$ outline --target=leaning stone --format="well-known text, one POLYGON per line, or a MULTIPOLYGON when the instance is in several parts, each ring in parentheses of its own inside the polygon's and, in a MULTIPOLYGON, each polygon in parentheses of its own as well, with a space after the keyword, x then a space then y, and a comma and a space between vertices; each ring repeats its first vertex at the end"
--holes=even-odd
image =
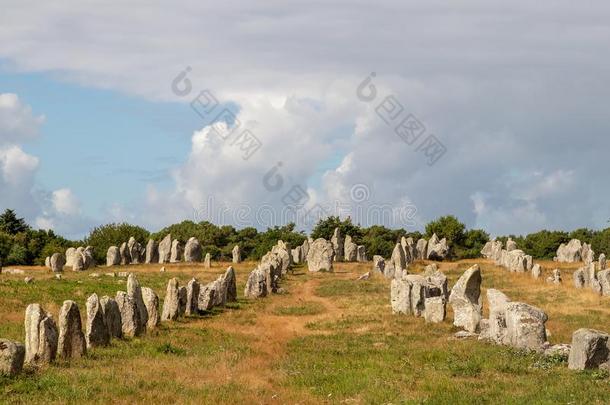
POLYGON ((449 253, 449 249, 446 238, 439 240, 436 234, 433 234, 431 238, 428 242, 427 253, 427 259, 432 260, 443 260, 447 257, 449 253))
POLYGON ((173 278, 169 280, 166 291, 166 295, 164 299, 162 315, 161 316, 161 321, 166 321, 170 320, 174 321, 178 319, 180 306, 179 299, 179 284, 177 278, 173 278))
POLYGON ((332 243, 322 238, 317 238, 310 246, 307 258, 308 266, 308 270, 312 272, 324 271, 333 272, 333 263, 335 251, 332 243))
POLYGON ((187 298, 185 314, 189 316, 197 314, 198 310, 198 302, 200 291, 200 285, 198 281, 194 278, 187 283, 187 298))
POLYGON ((98 296, 94 293, 87 299, 86 306, 87 316, 85 336, 87 348, 98 346, 105 346, 109 344, 110 340, 110 335, 106 321, 98 296))
POLYGON ((73 301, 68 300, 63 303, 58 318, 59 333, 57 353, 59 357, 66 359, 74 358, 78 358, 86 355, 86 343, 84 334, 82 328, 80 313, 77 303, 73 301))
POLYGON ((148 322, 148 314, 142 297, 142 293, 140 284, 136 277, 133 273, 130 273, 127 280, 127 291, 128 295, 132 298, 136 306, 138 313, 138 320, 139 322, 138 326, 138 330, 144 331, 148 322))
POLYGON ((159 299, 156 293, 150 288, 146 287, 142 287, 141 290, 142 294, 142 298, 145 306, 148 317, 146 325, 146 329, 150 330, 156 328, 160 322, 159 305, 159 299))
POLYGON ((445 300, 440 296, 435 297, 430 297, 425 299, 425 306, 424 317, 426 322, 433 323, 439 323, 444 321, 446 314, 446 307, 445 300))
POLYGON ((25 348, 23 344, 6 339, 0 339, 0 375, 14 376, 20 373, 23 367, 25 355, 25 348))
POLYGON ((65 260, 62 254, 58 253, 54 253, 51 257, 50 260, 50 267, 53 272, 62 272, 65 264, 65 260))
POLYGON ((510 302, 506 304, 506 311, 505 311, 507 331, 507 342, 514 347, 521 349, 525 349, 540 352, 544 351, 544 345, 547 339, 545 324, 548 318, 546 314, 540 309, 524 303, 516 302, 510 302))
POLYGON ((53 362, 57 353, 58 333, 57 327, 51 315, 45 312, 43 308, 38 304, 31 304, 26 308, 25 321, 25 364, 41 364, 53 362))
POLYGON ((465 329, 465 330, 473 333, 477 331, 482 315, 482 309, 480 289, 482 279, 479 266, 475 264, 465 272, 459 279, 453 288, 449 297, 449 302, 453 308, 454 316, 454 325, 465 329))
POLYGON ((121 313, 118 305, 115 299, 107 296, 103 296, 100 300, 100 304, 111 339, 112 338, 122 338, 123 334, 122 330, 122 326, 121 313))
POLYGON ((568 363, 568 368, 575 370, 594 369, 599 367, 610 360, 610 334, 592 329, 581 328, 573 333, 571 348, 568 363))
POLYGON ((120 311, 121 316, 122 330, 123 336, 131 337, 140 336, 144 331, 139 317, 139 313, 134 298, 124 291, 119 291, 116 295, 116 301, 120 311))

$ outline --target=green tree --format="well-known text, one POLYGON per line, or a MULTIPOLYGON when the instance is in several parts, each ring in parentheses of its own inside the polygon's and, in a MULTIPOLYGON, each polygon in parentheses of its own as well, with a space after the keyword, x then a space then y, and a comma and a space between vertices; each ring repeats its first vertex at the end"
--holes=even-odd
POLYGON ((10 209, 6 209, 3 214, 0 214, 0 231, 13 235, 24 232, 28 231, 30 228, 23 218, 18 218, 14 210, 10 209))

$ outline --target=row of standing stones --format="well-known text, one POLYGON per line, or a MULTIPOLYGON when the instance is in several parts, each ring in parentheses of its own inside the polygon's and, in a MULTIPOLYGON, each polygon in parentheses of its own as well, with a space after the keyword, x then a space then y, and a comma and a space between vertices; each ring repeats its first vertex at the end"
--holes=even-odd
POLYGON ((141 336, 158 326, 161 321, 173 321, 183 316, 190 316, 208 311, 214 307, 237 301, 236 278, 233 267, 229 267, 225 273, 212 282, 202 286, 194 277, 184 286, 180 286, 177 278, 169 279, 162 309, 159 313, 159 297, 151 288, 141 287, 134 274, 129 274, 127 281, 127 291, 118 291, 115 298, 104 296, 100 299, 95 293, 88 297, 86 304, 86 316, 85 329, 83 333, 80 310, 76 302, 69 300, 64 302, 60 310, 57 324, 51 314, 45 311, 39 303, 29 304, 25 314, 25 344, 5 339, 0 339, 0 374, 15 375, 21 372, 23 365, 38 366, 54 362, 58 358, 66 360, 85 356, 90 348, 110 345, 111 338, 117 338, 141 336))

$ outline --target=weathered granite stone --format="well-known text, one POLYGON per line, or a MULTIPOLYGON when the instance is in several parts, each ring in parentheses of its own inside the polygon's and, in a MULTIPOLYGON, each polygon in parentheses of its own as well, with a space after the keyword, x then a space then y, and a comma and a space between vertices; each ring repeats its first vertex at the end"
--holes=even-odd
POLYGON ((58 338, 58 332, 57 327, 51 315, 45 311, 39 304, 31 304, 26 308, 25 321, 25 364, 43 364, 52 362, 55 358, 57 352, 58 338))
POLYGON ((422 260, 426 259, 428 242, 424 239, 419 239, 416 246, 417 250, 417 258, 418 260, 422 260))
POLYGON ((236 274, 232 266, 229 266, 225 272, 222 278, 223 285, 225 286, 226 292, 226 302, 237 302, 236 274))
POLYGON ((140 264, 142 246, 134 237, 130 237, 129 242, 128 240, 127 246, 129 253, 130 263, 133 264, 140 264))
POLYGON ((335 228, 332 236, 331 241, 334 252, 334 260, 340 262, 344 260, 344 239, 339 228, 335 228))
POLYGON ((65 266, 71 267, 73 266, 73 262, 74 258, 76 255, 76 248, 71 247, 67 249, 65 254, 66 262, 65 266))
POLYGON ((179 317, 180 317, 184 316, 186 311, 187 297, 187 290, 185 286, 180 286, 178 289, 178 297, 179 309, 178 313, 179 317))
POLYGON ((311 243, 309 239, 304 239, 306 240, 302 243, 301 248, 302 260, 305 261, 307 260, 307 256, 309 252, 310 245, 311 243))
POLYGON ((585 276, 584 269, 580 268, 573 273, 573 279, 575 288, 584 288, 585 284, 585 276))
POLYGON ((581 328, 573 333, 571 348, 568 360, 568 368, 575 370, 593 369, 598 368, 603 364, 610 361, 610 334, 592 329, 581 328))
POLYGON ((147 264, 158 263, 159 261, 159 247, 156 241, 151 239, 150 238, 146 245, 145 256, 145 263, 147 264))
POLYGON ((257 298, 264 297, 268 294, 267 285, 267 279, 265 270, 260 266, 251 272, 246 283, 244 294, 245 297, 251 299, 257 298))
POLYGON ((121 314, 122 330, 123 336, 130 337, 140 336, 145 330, 141 321, 138 309, 135 302, 134 298, 124 291, 118 291, 115 298, 121 314))
POLYGON ((183 261, 184 251, 182 244, 179 240, 175 239, 172 243, 171 248, 170 259, 170 263, 177 263, 183 261))
POLYGON ((187 283, 187 298, 185 314, 189 316, 197 314, 198 310, 198 306, 200 290, 200 285, 198 281, 194 278, 187 283))
POLYGON ((374 273, 378 273, 385 274, 385 261, 382 256, 378 255, 374 255, 373 258, 373 271, 374 273))
POLYGON ((120 247, 119 249, 121 260, 120 264, 123 265, 127 265, 131 263, 131 255, 127 242, 123 242, 120 247))
POLYGON ((83 257, 83 255, 77 252, 73 257, 72 260, 72 270, 75 271, 81 271, 85 270, 85 265, 83 257))
POLYGON ((556 284, 561 284, 562 282, 561 273, 559 269, 554 269, 552 273, 546 280, 547 283, 556 284))
POLYGON ((203 264, 205 269, 206 268, 211 268, 211 257, 210 253, 206 253, 205 258, 203 264))
POLYGON ((7 339, 0 339, 0 375, 14 376, 20 373, 23 367, 25 355, 25 348, 23 344, 7 339))
POLYGON ((497 289, 487 289, 487 298, 489 306, 489 339, 499 344, 509 344, 507 333, 506 316, 506 306, 510 301, 508 297, 497 289))
POLYGON ((80 313, 77 303, 68 299, 62 305, 58 318, 59 334, 57 351, 57 355, 63 359, 78 358, 86 355, 86 343, 84 334, 82 328, 80 313))
POLYGON ((517 249, 517 245, 515 241, 513 241, 510 237, 507 241, 506 245, 506 249, 509 253, 510 252, 517 249))
POLYGON ((235 245, 233 249, 232 250, 232 262, 235 264, 240 263, 242 260, 241 255, 241 251, 239 245, 235 245))
POLYGON ((318 238, 310 246, 309 252, 307 258, 309 272, 327 271, 332 272, 333 270, 333 261, 335 252, 332 243, 322 238, 318 238))
POLYGON ((85 332, 85 337, 87 348, 99 346, 105 346, 109 344, 110 340, 110 334, 98 295, 94 293, 87 299, 86 304, 87 318, 85 332))
POLYGON ((211 310, 214 306, 215 298, 217 292, 215 288, 217 288, 217 284, 213 282, 205 285, 201 286, 199 295, 198 300, 198 310, 202 312, 211 310))
POLYGON ((127 293, 133 300, 136 306, 138 313, 138 323, 137 327, 139 331, 144 332, 146 328, 146 324, 148 323, 148 315, 146 307, 143 300, 141 287, 139 282, 134 274, 130 273, 127 280, 127 293))
POLYGON ((122 338, 123 334, 122 329, 122 324, 121 313, 118 305, 115 299, 107 296, 103 296, 100 300, 100 304, 105 320, 111 338, 122 338))
POLYGON ((62 272, 65 264, 65 260, 62 254, 58 253, 54 253, 50 258, 49 263, 50 267, 53 272, 62 272))
POLYGON ((185 247, 184 254, 184 258, 185 262, 200 262, 202 257, 202 248, 200 243, 195 237, 191 237, 187 242, 185 247))
POLYGON ((407 275, 407 266, 406 261, 404 256, 404 252, 400 243, 397 243, 394 248, 390 260, 386 262, 384 275, 388 278, 401 278, 403 274, 407 275))
POLYGON ((407 281, 403 279, 392 279, 391 284, 391 304, 392 310, 394 314, 403 314, 408 315, 412 314, 411 307, 411 284, 407 281))
POLYGON ((359 245, 357 248, 357 256, 356 258, 357 262, 367 262, 367 260, 366 249, 364 245, 359 245))
POLYGON ((106 266, 109 267, 119 265, 121 262, 121 257, 119 248, 115 246, 110 246, 108 249, 106 257, 106 266))
POLYGON ((172 239, 171 234, 167 234, 158 245, 158 249, 159 263, 163 264, 164 263, 169 263, 171 255, 172 247, 172 239))
POLYGON ((521 349, 525 349, 540 352, 544 351, 544 345, 546 341, 546 332, 545 323, 549 317, 540 309, 524 303, 516 302, 510 302, 505 304, 505 311, 507 332, 506 339, 511 346, 521 349))
POLYGON ((433 323, 439 323, 444 321, 446 314, 446 303, 442 296, 437 296, 435 297, 430 297, 425 299, 425 305, 424 318, 426 322, 433 323))
POLYGON ((295 247, 297 248, 292 249, 292 259, 295 264, 299 264, 303 261, 302 254, 302 247, 300 246, 295 247))
POLYGON ((351 236, 347 235, 345 238, 344 243, 344 261, 349 262, 355 262, 357 258, 357 246, 352 240, 351 236))
POLYGON ((159 299, 156 293, 151 288, 145 287, 141 288, 142 297, 146 311, 148 316, 147 318, 146 329, 151 330, 155 328, 159 325, 160 321, 159 304, 159 299))
POLYGON ((482 316, 482 307, 480 289, 482 279, 479 266, 475 264, 465 272, 458 280, 453 288, 449 297, 449 302, 453 308, 454 316, 454 325, 472 333, 476 333, 482 316))
POLYGON ((597 278, 599 281, 602 295, 606 296, 610 296, 610 269, 606 269, 606 270, 601 271, 597 274, 597 278))
POLYGON ((581 251, 583 246, 580 241, 576 239, 572 239, 568 244, 561 244, 556 253, 556 258, 558 262, 567 262, 571 263, 581 261, 581 251))
POLYGON ((443 260, 447 257, 449 253, 449 249, 446 238, 439 240, 437 235, 433 233, 433 235, 428 242, 427 253, 427 259, 432 260, 443 260))
POLYGON ((532 266, 531 274, 532 278, 537 279, 539 279, 542 275, 542 267, 539 265, 541 264, 536 264, 532 266))

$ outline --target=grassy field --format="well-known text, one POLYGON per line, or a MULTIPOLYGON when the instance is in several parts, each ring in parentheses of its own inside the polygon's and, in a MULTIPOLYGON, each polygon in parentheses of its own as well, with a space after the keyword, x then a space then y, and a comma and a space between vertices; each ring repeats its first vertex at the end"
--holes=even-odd
MULTIPOLYGON (((602 372, 571 372, 560 359, 546 358, 474 340, 460 341, 453 339, 452 313, 443 324, 427 325, 422 318, 392 315, 389 303, 389 282, 379 277, 366 281, 355 281, 359 275, 369 270, 370 264, 337 264, 335 273, 310 274, 300 266, 282 282, 287 293, 255 301, 246 301, 241 296, 246 278, 254 263, 236 265, 239 302, 210 314, 167 323, 145 337, 113 342, 110 347, 92 350, 86 358, 26 372, 15 378, 0 377, 0 403, 181 403, 275 403, 280 404, 359 403, 610 403, 610 378, 602 372)), ((548 326, 551 343, 571 342, 571 333, 582 326, 610 331, 610 297, 600 297, 588 291, 572 288, 571 273, 577 266, 562 266, 564 285, 558 286, 531 279, 529 275, 509 273, 484 260, 477 260, 482 264, 483 288, 498 288, 514 300, 520 300, 543 308, 549 316, 548 326)), ((60 282, 44 269, 24 268, 36 281, 30 285, 23 282, 24 275, 0 275, 0 336, 24 341, 23 318, 27 303, 38 302, 56 316, 63 299, 75 299, 84 314, 84 304, 88 294, 114 295, 117 290, 125 290, 125 279, 105 276, 106 268, 95 269, 102 277, 90 278, 91 271, 81 273, 65 272, 60 282)), ((159 272, 160 265, 119 267, 111 270, 135 272, 142 285, 151 287, 163 298, 168 278, 177 277, 185 284, 192 276, 204 281, 213 280, 226 269, 226 262, 209 269, 185 265, 166 265, 167 272, 159 272)), ((462 272, 475 262, 441 263, 452 285, 462 272)), ((542 263, 548 272, 557 264, 542 263)), ((421 271, 424 263, 413 266, 415 272, 421 271)))

